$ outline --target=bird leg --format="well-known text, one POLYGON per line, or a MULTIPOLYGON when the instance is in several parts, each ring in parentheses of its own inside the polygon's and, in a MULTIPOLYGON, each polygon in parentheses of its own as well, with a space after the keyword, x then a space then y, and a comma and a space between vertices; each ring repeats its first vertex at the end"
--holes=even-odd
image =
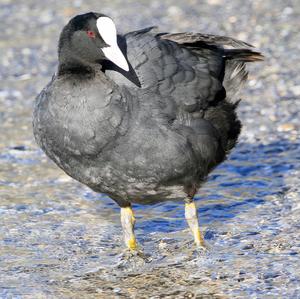
POLYGON ((193 234, 195 242, 198 247, 205 247, 205 245, 204 240, 200 231, 198 220, 198 215, 196 206, 194 200, 190 198, 187 198, 185 201, 185 217, 190 228, 193 234))
POLYGON ((126 206, 128 207, 121 207, 121 222, 123 229, 124 236, 124 240, 126 245, 129 250, 134 251, 137 249, 137 244, 136 239, 134 233, 134 229, 135 219, 131 206, 126 206))

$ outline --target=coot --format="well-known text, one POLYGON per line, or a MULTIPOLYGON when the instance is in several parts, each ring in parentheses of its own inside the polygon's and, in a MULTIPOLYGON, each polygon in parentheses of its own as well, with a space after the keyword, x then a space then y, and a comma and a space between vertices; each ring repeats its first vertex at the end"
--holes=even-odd
POLYGON ((150 204, 171 200, 182 200, 185 204, 185 216, 198 247, 205 245, 198 226, 197 210, 193 198, 200 186, 204 183, 209 172, 224 160, 235 145, 242 126, 235 112, 239 101, 237 92, 247 77, 245 63, 262 60, 262 54, 253 51, 247 43, 228 37, 196 33, 160 33, 153 27, 118 35, 113 20, 104 14, 91 12, 73 17, 61 32, 58 48, 58 69, 51 81, 38 96, 35 105, 33 123, 35 139, 47 156, 70 176, 97 192, 107 194, 121 206, 121 218, 126 246, 131 250, 135 250, 137 245, 133 230, 135 221, 131 207, 131 203, 150 204))

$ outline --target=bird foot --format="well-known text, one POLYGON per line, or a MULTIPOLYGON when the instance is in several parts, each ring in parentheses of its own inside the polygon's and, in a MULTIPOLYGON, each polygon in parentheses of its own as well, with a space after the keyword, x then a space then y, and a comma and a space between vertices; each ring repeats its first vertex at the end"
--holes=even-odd
POLYGON ((208 244, 207 242, 203 243, 201 245, 197 244, 194 246, 196 246, 195 250, 198 252, 209 252, 211 248, 208 244))
POLYGON ((135 268, 147 264, 145 263, 149 263, 152 261, 152 257, 151 259, 150 255, 146 254, 140 249, 133 250, 127 249, 120 255, 120 260, 118 264, 118 268, 129 269, 131 268, 135 268))
POLYGON ((209 253, 211 251, 211 247, 208 242, 203 242, 200 244, 196 244, 194 241, 190 240, 189 241, 183 242, 182 243, 181 249, 186 251, 187 253, 188 251, 191 252, 201 254, 201 255, 209 253))

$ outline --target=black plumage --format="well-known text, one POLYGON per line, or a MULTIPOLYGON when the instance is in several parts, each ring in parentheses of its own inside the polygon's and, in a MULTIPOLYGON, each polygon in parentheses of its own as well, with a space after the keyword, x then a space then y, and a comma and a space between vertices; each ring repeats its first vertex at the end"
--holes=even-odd
POLYGON ((229 151, 235 146, 241 127, 235 111, 238 104, 237 92, 247 76, 244 63, 263 59, 261 54, 250 49, 250 45, 228 37, 188 33, 169 34, 157 32, 156 28, 152 27, 118 36, 118 44, 129 64, 129 71, 125 71, 106 58, 101 49, 107 45, 96 28, 96 20, 105 15, 90 13, 73 18, 62 31, 59 44, 59 65, 57 73, 38 97, 35 105, 33 125, 35 138, 40 146, 51 159, 70 176, 98 192, 106 193, 123 208, 133 202, 144 204, 177 199, 192 198, 211 170, 224 160, 229 151), (92 39, 85 34, 87 30, 95 32, 97 36, 92 39), (235 48, 228 49, 224 46, 230 46, 235 48))

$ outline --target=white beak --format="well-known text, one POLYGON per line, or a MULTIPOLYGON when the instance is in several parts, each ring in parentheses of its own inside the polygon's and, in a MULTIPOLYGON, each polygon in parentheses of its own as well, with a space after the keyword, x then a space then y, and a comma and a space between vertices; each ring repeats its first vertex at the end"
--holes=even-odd
POLYGON ((110 46, 103 48, 102 47, 103 54, 104 52, 105 57, 111 61, 119 67, 126 71, 129 71, 129 67, 126 59, 119 47, 117 43, 117 35, 116 28, 114 23, 110 18, 106 17, 101 17, 97 19, 97 26, 99 33, 106 44, 110 46))

